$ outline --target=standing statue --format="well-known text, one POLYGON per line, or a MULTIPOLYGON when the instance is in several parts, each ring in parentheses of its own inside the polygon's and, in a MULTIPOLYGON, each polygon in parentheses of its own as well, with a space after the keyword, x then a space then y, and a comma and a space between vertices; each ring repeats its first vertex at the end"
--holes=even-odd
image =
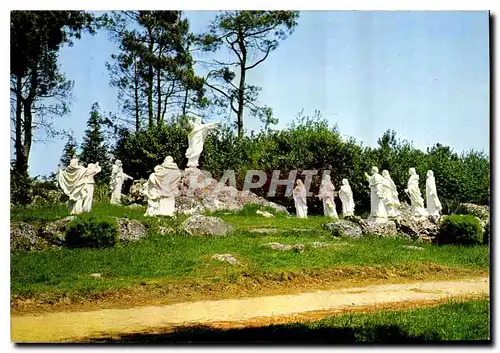
POLYGON ((185 155, 188 160, 187 167, 191 167, 194 168, 198 167, 198 161, 201 154, 203 150, 203 146, 205 138, 210 130, 214 129, 220 122, 203 124, 200 117, 196 117, 193 123, 191 120, 189 123, 192 129, 188 136, 188 142, 189 146, 187 150, 185 155))
POLYGON ((306 199, 307 193, 306 189, 303 183, 299 178, 296 183, 296 187, 294 188, 292 192, 296 210, 296 214, 298 218, 307 218, 307 209, 308 211, 307 203, 306 199))
POLYGON ((70 160, 69 166, 65 170, 59 169, 58 176, 58 183, 62 191, 69 197, 68 206, 69 213, 72 215, 77 214, 81 214, 83 211, 83 202, 87 192, 86 188, 87 178, 87 168, 80 165, 78 159, 75 157, 70 160))
POLYGON ((385 183, 384 178, 378 173, 378 168, 374 166, 371 170, 371 176, 366 173, 365 174, 368 181, 371 192, 371 211, 369 219, 371 221, 379 222, 383 222, 387 221, 388 215, 387 216, 386 202, 390 204, 389 197, 385 183))
POLYGON ((424 201, 421 194, 419 187, 419 175, 416 173, 415 168, 410 168, 409 173, 410 177, 408 181, 407 188, 405 191, 408 195, 411 201, 412 213, 415 218, 425 218, 428 214, 424 207, 424 201))
POLYGON ((435 182, 434 174, 432 170, 428 170, 427 174, 426 185, 426 191, 427 211, 430 216, 439 216, 442 209, 442 206, 439 199, 437 194, 437 190, 435 182))
POLYGON ((331 183, 330 175, 325 175, 321 183, 318 196, 323 202, 324 216, 331 218, 338 218, 338 213, 337 215, 334 199, 334 192, 335 188, 332 182, 331 183))
POLYGON ((386 192, 389 196, 389 201, 386 205, 387 213, 389 217, 397 217, 400 213, 398 209, 400 205, 400 202, 398 198, 398 192, 395 184, 387 170, 383 170, 382 175, 384 179, 386 190, 386 192))
POLYGON ((92 208, 94 188, 95 181, 94 176, 101 171, 101 167, 100 167, 98 162, 94 163, 89 163, 87 167, 87 177, 85 191, 85 196, 83 202, 83 212, 90 212, 92 208))
POLYGON ((353 216, 354 214, 355 202, 354 204, 353 194, 351 188, 347 179, 343 179, 342 182, 343 185, 340 187, 339 194, 339 198, 341 199, 342 205, 342 212, 343 216, 353 216))
POLYGON ((112 168, 110 184, 111 192, 111 196, 110 203, 116 205, 121 204, 121 192, 123 184, 126 179, 130 179, 133 180, 133 178, 123 172, 122 163, 118 158, 112 168))
POLYGON ((175 196, 178 196, 180 192, 179 188, 179 184, 182 176, 181 172, 171 156, 167 156, 162 164, 155 167, 154 172, 150 176, 147 183, 146 196, 148 200, 148 205, 145 216, 150 216, 161 215, 168 216, 173 216, 175 211, 175 196))

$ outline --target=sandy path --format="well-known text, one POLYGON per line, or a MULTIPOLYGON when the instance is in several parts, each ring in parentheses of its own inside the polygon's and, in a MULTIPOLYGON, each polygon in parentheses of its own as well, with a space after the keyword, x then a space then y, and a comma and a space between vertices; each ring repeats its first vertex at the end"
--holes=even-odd
POLYGON ((88 312, 62 312, 39 315, 11 316, 11 339, 15 342, 52 342, 73 340, 78 338, 98 336, 104 333, 111 334, 139 332, 146 329, 177 325, 217 322, 224 321, 242 321, 259 317, 284 316, 307 312, 354 308, 409 301, 425 301, 472 295, 489 295, 489 279, 486 277, 467 280, 440 282, 427 282, 408 284, 377 285, 336 290, 319 291, 294 295, 284 295, 252 298, 194 302, 169 305, 122 309, 110 309, 88 312))

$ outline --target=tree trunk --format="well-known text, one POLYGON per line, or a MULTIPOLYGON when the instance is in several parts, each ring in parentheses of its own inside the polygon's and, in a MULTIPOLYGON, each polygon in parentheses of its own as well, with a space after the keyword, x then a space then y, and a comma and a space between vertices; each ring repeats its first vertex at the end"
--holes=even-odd
POLYGON ((238 137, 241 138, 243 137, 244 127, 243 121, 244 103, 245 87, 246 65, 246 51, 245 44, 243 40, 243 33, 238 33, 238 43, 241 51, 240 74, 240 79, 238 91, 238 106, 237 119, 238 137))
POLYGON ((28 163, 31 147, 33 135, 32 133, 33 127, 32 109, 35 99, 38 86, 38 69, 36 65, 31 69, 30 88, 29 93, 27 97, 23 100, 23 105, 24 119, 23 124, 24 136, 24 140, 22 146, 23 163, 23 167, 22 171, 27 177, 28 173, 28 163))
POLYGON ((137 133, 140 129, 140 115, 139 96, 139 78, 137 68, 137 63, 135 55, 134 57, 134 88, 135 108, 135 117, 136 131, 137 133))
POLYGON ((23 160, 25 165, 23 167, 23 172, 27 175, 29 155, 30 153, 32 141, 32 108, 33 102, 30 97, 25 99, 23 103, 24 107, 24 138, 22 150, 23 150, 23 160))
POLYGON ((185 95, 183 104, 182 113, 183 116, 186 116, 187 106, 188 100, 188 96, 189 90, 187 86, 185 90, 185 95))
POLYGON ((22 138, 22 112, 23 108, 22 101, 23 103, 22 92, 22 78, 19 74, 16 79, 16 101, 15 124, 15 170, 20 173, 22 172, 25 163, 23 159, 22 138))
MULTIPOLYGON (((161 74, 160 65, 158 65, 157 68, 157 78, 156 76, 157 82, 156 81, 157 89, 157 124, 159 125, 162 120, 162 114, 161 98, 162 94, 161 85, 161 74)), ((162 53, 162 49, 161 47, 159 49, 159 53, 158 58, 160 61, 162 53)))
MULTIPOLYGON (((152 63, 150 63, 148 68, 147 81, 147 93, 148 107, 149 127, 150 129, 154 127, 153 97, 153 85, 154 75, 152 63)), ((150 41, 149 43, 148 54, 153 56, 153 52, 154 40, 152 37, 152 31, 149 27, 148 32, 150 41)))

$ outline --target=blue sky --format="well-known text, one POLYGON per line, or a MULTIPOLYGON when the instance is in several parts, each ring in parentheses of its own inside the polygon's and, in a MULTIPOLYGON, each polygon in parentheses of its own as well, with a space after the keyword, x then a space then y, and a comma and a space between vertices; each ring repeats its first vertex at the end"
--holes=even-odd
MULTIPOLYGON (((279 120, 278 127, 286 127, 303 108, 305 114, 312 115, 316 109, 333 124, 338 124, 341 135, 353 137, 369 146, 376 146, 377 139, 388 129, 394 129, 399 137, 413 142, 414 146, 424 150, 438 142, 450 146, 459 152, 471 149, 489 151, 489 21, 487 12, 402 12, 336 11, 303 11, 293 34, 279 45, 267 60, 249 73, 247 83, 262 86, 259 102, 272 107, 279 120)), ((115 89, 109 86, 109 77, 105 64, 118 49, 104 31, 94 36, 86 35, 73 46, 63 48, 60 53, 61 70, 75 83, 70 114, 55 119, 57 127, 73 130, 77 140, 81 143, 92 102, 98 102, 103 111, 119 112, 115 89)), ((47 143, 33 145, 30 160, 30 175, 44 175, 56 170, 65 141, 57 139, 47 143)), ((191 11, 186 13, 194 32, 204 31, 216 13, 207 11, 191 11)), ((259 130, 261 124, 246 116, 245 125, 247 130, 259 130)), ((218 57, 228 57, 222 51, 218 57)))

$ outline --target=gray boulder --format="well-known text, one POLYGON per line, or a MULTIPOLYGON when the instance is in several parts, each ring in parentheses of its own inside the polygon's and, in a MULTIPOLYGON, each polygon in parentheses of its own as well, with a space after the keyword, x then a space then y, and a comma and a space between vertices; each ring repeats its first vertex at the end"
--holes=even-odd
POLYGON ((76 216, 67 216, 67 217, 48 223, 42 226, 40 230, 40 235, 51 243, 62 246, 65 242, 65 233, 68 225, 76 216))
POLYGON ((248 204, 255 204, 270 207, 277 211, 289 214, 285 207, 269 201, 251 192, 243 192, 232 187, 228 186, 222 190, 218 188, 218 181, 210 176, 204 171, 194 168, 187 168, 183 173, 180 185, 180 195, 176 199, 176 208, 180 213, 189 214, 201 213, 205 211, 213 212, 217 210, 222 211, 236 211, 241 209, 248 204), (196 181, 197 185, 191 184, 196 181))
POLYGON ((391 221, 387 221, 387 222, 380 223, 376 222, 367 222, 366 225, 366 234, 379 236, 382 237, 393 237, 398 235, 398 234, 395 222, 391 221))
POLYGON ((38 251, 56 248, 58 248, 58 246, 52 244, 45 239, 38 236, 37 232, 33 225, 27 223, 19 222, 13 222, 10 226, 10 243, 11 251, 38 251))
POLYGON ((415 240, 419 238, 420 238, 420 232, 417 226, 415 221, 405 219, 401 219, 395 218, 394 222, 396 226, 397 232, 404 234, 408 236, 412 239, 415 240))
POLYGON ((264 245, 265 246, 272 249, 277 250, 285 251, 289 250, 293 250, 299 252, 303 252, 305 248, 303 244, 296 244, 292 245, 288 244, 283 244, 276 242, 272 242, 264 245))
POLYGON ((121 242, 130 242, 139 240, 147 235, 147 230, 145 226, 140 221, 132 219, 124 218, 115 218, 119 228, 119 237, 121 242))
POLYGON ((212 259, 217 260, 222 262, 226 262, 232 265, 234 265, 239 264, 238 260, 233 257, 232 255, 228 254, 216 254, 212 256, 212 259))
POLYGON ((424 219, 417 220, 413 218, 411 206, 403 202, 399 210, 401 214, 393 220, 396 225, 397 232, 407 236, 413 240, 421 240, 431 242, 436 238, 439 232, 439 227, 440 221, 439 217, 431 217, 424 219))
POLYGON ((331 231, 333 236, 342 236, 352 238, 356 238, 356 239, 361 237, 363 233, 361 227, 355 223, 348 220, 342 219, 344 220, 339 220, 335 222, 329 223, 324 224, 323 227, 331 231))
POLYGON ((200 215, 193 215, 187 219, 181 224, 180 228, 190 235, 197 236, 224 236, 234 231, 234 227, 221 219, 217 217, 200 215))

